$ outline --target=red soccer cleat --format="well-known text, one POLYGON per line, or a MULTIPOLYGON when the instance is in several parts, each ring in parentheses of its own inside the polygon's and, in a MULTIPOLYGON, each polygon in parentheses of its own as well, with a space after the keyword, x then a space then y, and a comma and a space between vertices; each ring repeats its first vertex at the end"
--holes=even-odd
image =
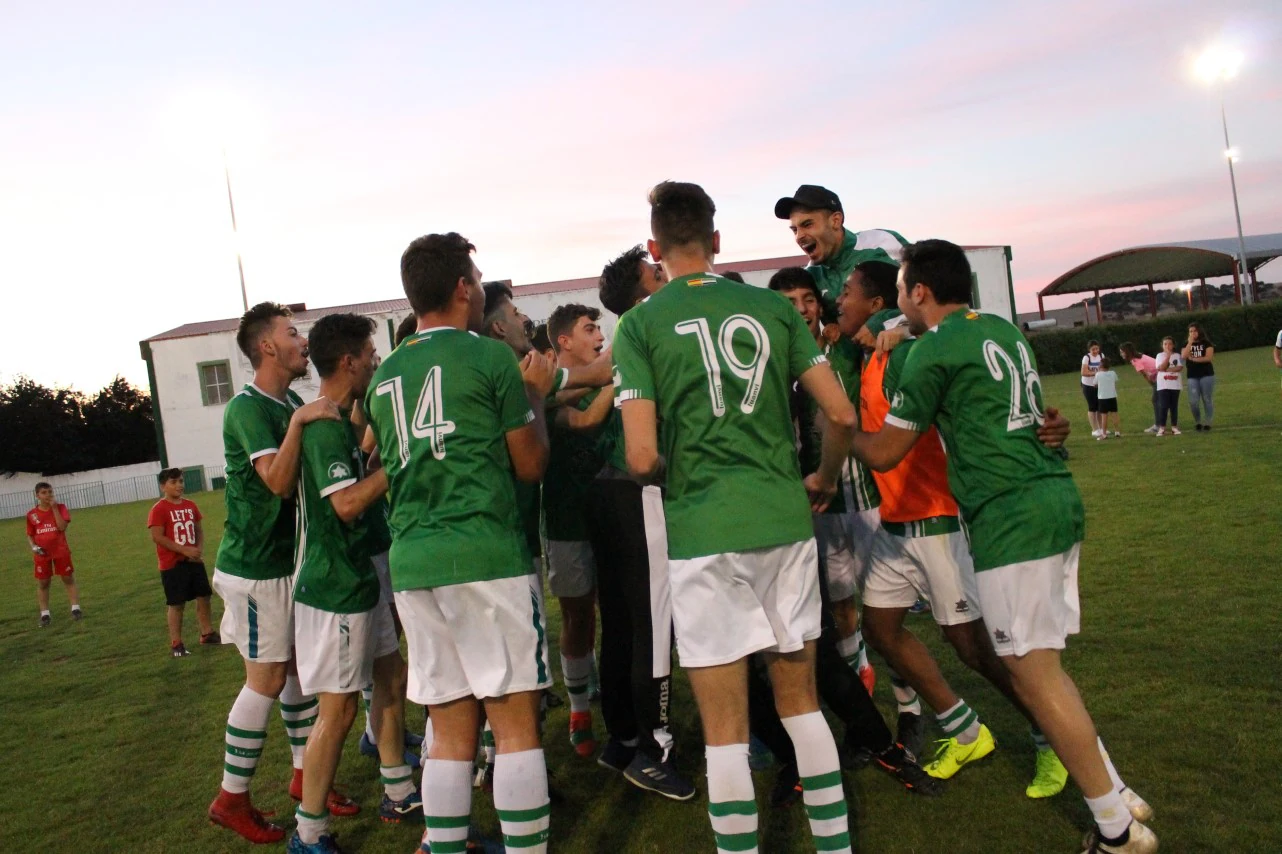
POLYGON ((869 696, 873 696, 876 680, 876 674, 874 669, 871 664, 865 664, 857 670, 857 676, 862 682, 869 696))
POLYGON ((571 712, 569 723, 569 733, 570 741, 576 754, 582 758, 591 758, 594 754, 597 746, 593 730, 593 720, 591 711, 571 712))
POLYGON ((227 828, 253 844, 268 844, 283 841, 286 835, 285 829, 266 820, 261 812, 253 807, 248 793, 233 793, 220 789, 219 793, 209 807, 208 814, 211 823, 227 828))
MULTIPOLYGON (((327 797, 327 807, 331 816, 342 817, 348 817, 356 815, 361 811, 358 803, 333 789, 332 788, 327 797)), ((289 795, 293 800, 302 802, 302 787, 303 773, 301 769, 294 769, 294 774, 289 787, 289 795)))

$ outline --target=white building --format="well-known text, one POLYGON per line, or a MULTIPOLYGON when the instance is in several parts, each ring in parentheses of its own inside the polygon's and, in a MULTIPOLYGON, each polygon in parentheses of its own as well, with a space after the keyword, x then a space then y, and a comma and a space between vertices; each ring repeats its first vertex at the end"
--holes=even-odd
MULTIPOLYGON (((238 318, 189 323, 139 342, 143 360, 147 363, 162 465, 199 470, 207 487, 220 487, 223 470, 222 418, 225 403, 253 378, 252 368, 235 343, 238 318)), ((965 247, 975 278, 974 304, 981 310, 1015 319, 1009 246, 965 247)), ((537 322, 545 320, 557 305, 574 302, 601 308, 596 277, 514 286, 515 302, 523 312, 537 322)), ((336 312, 355 312, 376 320, 375 346, 382 358, 392 350, 396 326, 410 311, 406 298, 314 309, 294 304, 296 324, 303 335, 319 317, 336 312)), ((740 272, 748 283, 764 287, 777 269, 806 264, 804 256, 717 264, 718 272, 740 272)), ((318 379, 313 375, 296 382, 292 388, 306 400, 318 393, 318 379)), ((612 336, 616 317, 603 309, 602 325, 608 340, 612 336)))

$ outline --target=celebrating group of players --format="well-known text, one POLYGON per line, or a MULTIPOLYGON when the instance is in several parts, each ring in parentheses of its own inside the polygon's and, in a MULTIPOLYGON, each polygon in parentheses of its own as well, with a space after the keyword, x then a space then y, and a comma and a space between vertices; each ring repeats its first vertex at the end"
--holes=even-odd
POLYGON ((402 283, 414 313, 393 352, 379 363, 370 319, 345 313, 320 318, 304 340, 285 307, 264 302, 243 315, 237 338, 256 375, 225 409, 227 521, 212 584, 225 603, 221 634, 245 659, 246 681, 227 718, 223 783, 209 817, 258 843, 286 836, 251 805, 249 787, 278 698, 294 755, 297 828, 289 852, 337 852, 327 817, 358 810, 331 785, 362 691, 372 685, 368 728, 380 760, 385 821, 426 821, 422 851, 468 851, 474 759, 483 724, 495 747, 488 778, 507 851, 546 852, 550 812, 539 708, 551 686, 541 570, 563 613, 560 656, 575 752, 664 797, 689 801, 696 789, 677 769, 667 723, 672 646, 694 689, 706 746, 708 812, 718 852, 758 851, 758 815, 750 768, 750 736, 774 753, 780 769, 771 802, 802 798, 817 851, 851 851, 842 769, 872 763, 918 795, 939 795, 943 780, 995 749, 995 739, 905 624, 906 612, 923 598, 959 659, 991 681, 1030 722, 1038 751, 1029 797, 1056 795, 1071 775, 1095 816, 1086 851, 1153 852, 1152 809, 1120 780, 1059 654, 1079 623, 1077 568, 1085 511, 1056 448, 1069 424, 1045 406, 1030 348, 1011 323, 969 310, 972 276, 964 251, 941 239, 909 244, 892 231, 847 231, 839 198, 810 184, 776 204, 812 265, 778 271, 766 290, 716 275, 715 204, 697 184, 663 182, 650 191, 652 239, 605 266, 600 301, 620 318, 608 352, 593 307, 560 306, 534 336, 504 284, 483 284, 470 242, 454 232, 415 239, 401 256, 402 283), (874 705, 865 641, 887 661, 900 715, 893 735, 874 705), (405 698, 429 709, 421 780, 417 785, 404 731, 405 698), (288 389, 312 362, 320 375, 320 397, 306 404, 288 389), (923 768, 923 700, 946 736, 923 768), (598 753, 589 697, 597 673, 607 740, 598 753), (846 726, 841 750, 820 710, 820 700, 846 726), (602 657, 594 659, 599 614, 602 657))

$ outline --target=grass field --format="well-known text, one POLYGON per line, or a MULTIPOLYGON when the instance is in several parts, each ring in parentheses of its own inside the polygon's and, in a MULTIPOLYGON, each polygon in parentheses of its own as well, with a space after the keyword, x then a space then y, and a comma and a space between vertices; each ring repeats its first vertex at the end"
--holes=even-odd
MULTIPOLYGON (((1124 778, 1154 805, 1163 852, 1282 851, 1282 742, 1279 737, 1282 586, 1275 581, 1282 539, 1277 520, 1282 442, 1282 398, 1267 349, 1220 355, 1216 430, 1195 434, 1185 405, 1186 435, 1160 439, 1140 433, 1152 420, 1147 385, 1129 369, 1120 372, 1124 440, 1090 441, 1076 376, 1047 378, 1047 398, 1075 420, 1071 466, 1088 506, 1088 534, 1080 569, 1084 625, 1066 657, 1124 778)), ((177 661, 167 657, 163 599, 145 526, 146 504, 130 504, 77 512, 70 532, 87 619, 73 624, 57 581, 52 594, 54 625, 38 630, 30 560, 20 520, 0 522, 0 642, 4 792, 0 800, 0 852, 240 852, 252 847, 207 823, 203 812, 219 786, 224 718, 244 675, 234 648, 196 648, 194 612, 185 626, 194 655, 177 661)), ((956 777, 941 800, 911 798, 873 769, 846 776, 858 849, 867 852, 1070 852, 1089 825, 1089 814, 1074 787, 1046 803, 1022 796, 1034 761, 1025 724, 998 695, 944 652, 929 617, 911 624, 933 648, 952 683, 987 722, 1002 746, 992 757, 956 777)), ((566 711, 550 716, 547 744, 553 784, 565 797, 552 814, 553 849, 562 852, 664 852, 713 850, 704 800, 680 805, 641 795, 615 776, 573 757, 565 737, 566 711)), ((365 804, 366 814, 334 823, 347 850, 409 854, 420 831, 377 822, 377 768, 357 753, 353 737, 339 772, 339 786, 365 804)), ((259 806, 290 816, 288 747, 276 715, 253 789, 259 806)), ((811 851, 802 808, 773 811, 761 802, 762 851, 811 851)), ((704 790, 700 733, 685 679, 679 676, 673 717, 683 765, 704 790)), ((223 516, 221 494, 198 494, 213 552, 223 516)), ((497 825, 489 798, 477 795, 473 818, 492 833, 497 825)), ((895 708, 884 676, 877 686, 877 702, 889 717, 895 708)), ((757 791, 764 795, 773 773, 758 774, 757 791)))

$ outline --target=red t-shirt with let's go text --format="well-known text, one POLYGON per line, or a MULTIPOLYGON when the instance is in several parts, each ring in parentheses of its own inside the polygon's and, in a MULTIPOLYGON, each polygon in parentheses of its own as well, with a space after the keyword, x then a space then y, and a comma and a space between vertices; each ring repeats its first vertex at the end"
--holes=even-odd
MULTIPOLYGON (((198 545, 197 532, 197 524, 202 518, 200 511, 195 503, 185 498, 175 503, 163 498, 150 509, 147 521, 147 527, 162 527, 163 536, 180 546, 198 545)), ((168 570, 187 559, 184 555, 157 544, 156 549, 160 571, 168 570)))

